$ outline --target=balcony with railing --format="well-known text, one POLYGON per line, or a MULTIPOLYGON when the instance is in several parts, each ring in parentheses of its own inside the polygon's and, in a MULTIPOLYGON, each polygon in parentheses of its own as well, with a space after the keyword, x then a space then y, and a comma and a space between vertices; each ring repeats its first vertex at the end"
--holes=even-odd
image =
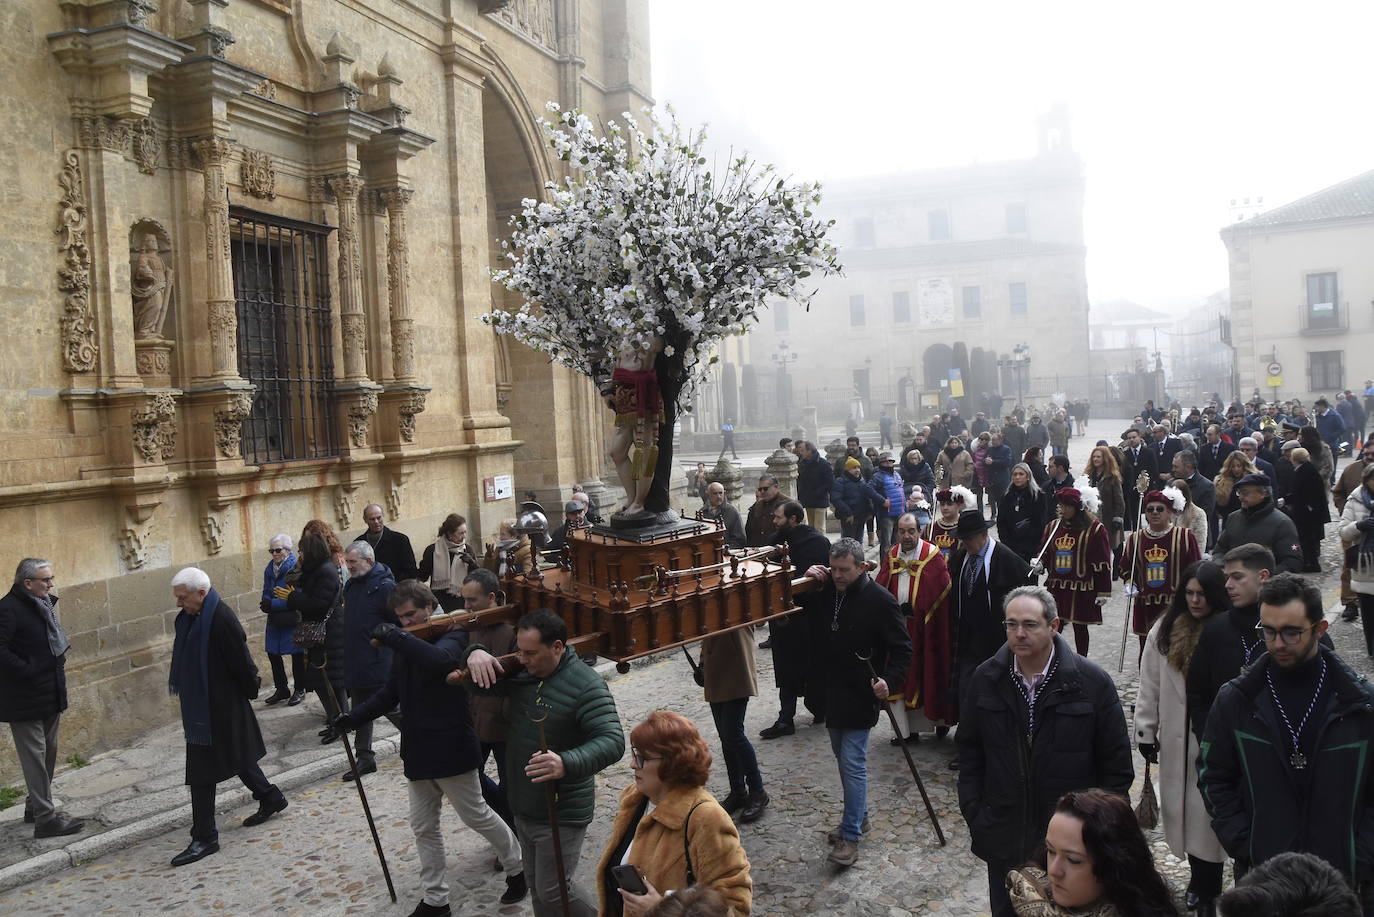
POLYGON ((1300 303, 1298 307, 1300 332, 1305 335, 1316 335, 1342 333, 1349 329, 1349 314, 1348 303, 1330 302, 1328 303, 1300 303))

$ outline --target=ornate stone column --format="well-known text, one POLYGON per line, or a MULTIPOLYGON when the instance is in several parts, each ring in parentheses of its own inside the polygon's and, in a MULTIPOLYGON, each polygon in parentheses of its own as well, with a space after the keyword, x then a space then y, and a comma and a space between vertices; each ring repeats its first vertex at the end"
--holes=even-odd
POLYGON ((338 294, 340 306, 340 323, 343 347, 344 382, 367 381, 366 318, 364 313, 360 267, 358 212, 358 194, 364 184, 358 175, 346 173, 332 176, 328 180, 328 186, 336 197, 338 208, 338 294))
POLYGON ((381 192, 386 207, 388 220, 387 274, 392 350, 392 377, 399 382, 412 382, 416 379, 414 353, 414 333, 409 301, 408 242, 406 216, 406 206, 415 193, 410 189, 398 187, 381 192))
POLYGON ((230 245, 229 212, 226 169, 233 150, 232 142, 219 136, 195 139, 191 145, 203 169, 203 215, 206 246, 206 304, 211 346, 211 378, 225 381, 238 379, 237 325, 230 245))

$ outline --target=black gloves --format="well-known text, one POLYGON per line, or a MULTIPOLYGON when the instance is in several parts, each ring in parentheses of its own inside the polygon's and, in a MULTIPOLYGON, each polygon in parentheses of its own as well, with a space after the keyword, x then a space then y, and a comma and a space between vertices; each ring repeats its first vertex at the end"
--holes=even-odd
POLYGON ((379 643, 385 643, 390 634, 400 629, 396 625, 384 622, 374 627, 370 634, 370 640, 379 643))
POLYGON ((1150 764, 1157 765, 1159 761, 1159 744, 1139 743, 1138 749, 1143 758, 1150 764))
POLYGON ((331 744, 342 734, 356 729, 358 725, 357 721, 348 713, 342 713, 334 718, 325 729, 320 731, 321 745, 331 744))
POLYGON ((1364 533, 1369 533, 1374 532, 1374 516, 1360 520, 1356 524, 1356 529, 1364 533))

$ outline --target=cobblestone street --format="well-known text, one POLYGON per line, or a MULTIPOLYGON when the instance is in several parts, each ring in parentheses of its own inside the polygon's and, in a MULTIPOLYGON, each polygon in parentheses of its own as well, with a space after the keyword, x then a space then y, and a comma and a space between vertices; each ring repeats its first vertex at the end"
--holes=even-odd
MULTIPOLYGON (((380 759, 380 770, 366 782, 400 900, 390 904, 354 788, 334 777, 288 793, 291 808, 259 829, 244 829, 237 823, 253 809, 245 804, 220 815, 221 853, 176 871, 167 862, 187 844, 184 827, 0 894, 0 914, 26 915, 277 914, 316 917, 346 914, 404 915, 419 898, 418 868, 407 818, 407 796, 399 762, 394 755, 380 759)), ((957 805, 952 739, 924 741, 912 750, 949 842, 943 849, 937 843, 899 749, 889 746, 885 720, 873 732, 870 757, 872 830, 863 840, 857 866, 841 873, 826 864, 825 832, 839 821, 841 789, 825 732, 802 714, 796 735, 756 744, 772 804, 762 821, 741 828, 755 880, 754 913, 762 915, 974 915, 986 912, 985 870, 969 851, 969 838, 957 805)), ((613 678, 612 689, 627 729, 655 708, 673 709, 693 719, 718 750, 710 713, 681 654, 672 654, 613 678)), ((529 914, 528 903, 502 907, 496 901, 504 886, 485 844, 446 808, 444 817, 455 915, 529 914)), ((618 792, 632 781, 628 756, 600 776, 598 816, 583 852, 582 882, 591 885, 590 870, 604 844, 618 792)), ((1107 608, 1106 624, 1093 630, 1092 657, 1115 675, 1124 604, 1118 593, 1107 608)), ((758 652, 761 695, 750 704, 748 726, 751 736, 772 722, 776 709, 770 655, 758 652)), ((1359 625, 1333 620, 1331 631, 1338 650, 1360 670, 1368 672, 1359 625)), ((1321 584, 1330 616, 1335 619, 1338 560, 1332 538, 1327 545, 1321 584)), ((1124 672, 1117 679, 1129 715, 1136 688, 1135 639, 1131 637, 1124 672)), ((1172 860, 1156 831, 1156 854, 1180 895, 1187 867, 1172 860)), ((723 796, 727 787, 719 759, 709 787, 723 796)), ((0 827, 7 841, 23 830, 15 818, 0 827)), ((300 715, 300 728, 314 734, 317 717, 300 715)), ((1076 469, 1086 443, 1096 438, 1074 440, 1076 469)), ((1137 791, 1143 763, 1137 756, 1137 791)))

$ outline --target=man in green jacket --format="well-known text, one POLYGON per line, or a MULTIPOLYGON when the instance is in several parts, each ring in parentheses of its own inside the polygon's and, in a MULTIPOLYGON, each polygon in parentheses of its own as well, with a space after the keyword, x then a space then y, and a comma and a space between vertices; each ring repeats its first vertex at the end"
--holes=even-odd
POLYGON ((624 730, 605 680, 566 647, 568 632, 563 620, 549 610, 539 609, 526 614, 517 624, 517 657, 524 671, 498 681, 503 665, 480 645, 471 645, 463 663, 470 673, 469 686, 505 697, 510 725, 506 748, 508 794, 536 917, 558 917, 562 912, 545 783, 555 782, 557 819, 571 912, 574 917, 597 917, 596 899, 572 882, 595 803, 595 774, 621 759, 625 749, 624 730), (541 751, 538 721, 541 717, 548 751, 541 751))

